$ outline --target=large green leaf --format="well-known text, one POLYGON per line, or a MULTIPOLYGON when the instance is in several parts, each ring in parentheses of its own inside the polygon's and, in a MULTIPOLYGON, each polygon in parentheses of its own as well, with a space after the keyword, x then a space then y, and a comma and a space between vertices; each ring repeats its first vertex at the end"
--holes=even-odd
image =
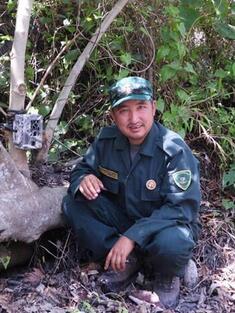
POLYGON ((228 172, 224 173, 223 178, 223 188, 224 188, 235 185, 235 163, 233 164, 232 164, 228 172))
POLYGON ((235 205, 234 202, 228 199, 224 198, 223 200, 222 198, 222 203, 223 207, 227 210, 235 209, 235 205))
POLYGON ((231 25, 232 24, 227 24, 227 23, 221 20, 217 20, 214 25, 215 30, 223 37, 229 39, 235 40, 235 26, 231 25))
POLYGON ((177 42, 176 46, 178 51, 179 57, 180 59, 184 57, 186 54, 186 48, 184 44, 180 42, 177 42))
POLYGON ((7 269, 11 259, 11 256, 2 256, 1 258, 0 256, 0 261, 3 266, 5 270, 7 269))
POLYGON ((49 105, 41 105, 40 104, 38 113, 45 117, 46 116, 50 113, 51 109, 49 105))
POLYGON ((177 73, 178 72, 182 71, 183 68, 182 67, 180 63, 181 62, 175 61, 165 65, 161 68, 160 73, 161 81, 165 82, 166 81, 169 79, 173 78, 177 73))
POLYGON ((194 69, 192 64, 188 62, 186 62, 186 66, 184 68, 186 72, 197 75, 197 74, 194 69))
POLYGON ((6 77, 0 73, 0 87, 6 87, 8 85, 8 81, 7 77, 6 77))
POLYGON ((185 5, 180 5, 179 10, 180 14, 179 14, 183 21, 186 29, 188 31, 200 15, 197 9, 197 8, 191 6, 190 7, 188 3, 185 5))
POLYGON ((222 79, 228 76, 229 74, 229 72, 225 71, 222 69, 217 69, 214 75, 215 77, 222 78, 222 79))
POLYGON ((188 102, 190 98, 190 97, 184 90, 180 89, 179 88, 176 92, 177 95, 182 102, 188 102))
POLYGON ((67 62, 73 61, 77 60, 79 53, 78 49, 75 49, 71 50, 67 53, 66 54, 64 57, 64 58, 66 61, 67 62))
POLYGON ((123 63, 127 66, 131 64, 132 62, 132 58, 131 54, 127 52, 128 53, 123 53, 120 57, 120 58, 122 62, 123 63))
POLYGON ((15 8, 17 6, 17 2, 13 0, 8 0, 7 4, 7 8, 8 12, 12 12, 15 8))
POLYGON ((128 76, 129 72, 129 70, 127 69, 120 69, 118 74, 114 75, 114 79, 116 80, 120 80, 121 79, 128 76))
POLYGON ((157 58, 156 56, 157 61, 164 60, 165 57, 168 56, 169 52, 170 52, 170 48, 167 46, 164 45, 160 47, 157 52, 157 58))
POLYGON ((156 106, 157 110, 161 112, 162 113, 163 113, 165 108, 165 104, 164 100, 160 97, 161 98, 158 98, 156 102, 156 106))
POLYGON ((216 12, 216 14, 222 18, 226 17, 228 15, 229 9, 229 4, 227 0, 213 0, 212 3, 214 6, 214 8, 216 12))
POLYGON ((235 76, 235 61, 232 66, 232 71, 234 78, 235 76))
POLYGON ((205 0, 182 0, 180 1, 182 5, 187 6, 191 6, 193 8, 201 8, 205 2, 205 0))
POLYGON ((165 82, 166 81, 169 79, 173 78, 176 74, 176 70, 173 69, 168 66, 170 65, 165 65, 161 68, 160 73, 160 75, 161 81, 165 82))

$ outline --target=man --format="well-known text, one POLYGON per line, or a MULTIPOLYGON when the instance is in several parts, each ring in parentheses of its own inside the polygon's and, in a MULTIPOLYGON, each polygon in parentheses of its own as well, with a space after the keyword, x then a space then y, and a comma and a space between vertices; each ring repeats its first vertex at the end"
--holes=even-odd
POLYGON ((140 269, 148 267, 154 280, 154 290, 159 296, 162 303, 167 307, 174 307, 178 300, 180 284, 180 280, 191 257, 198 233, 198 223, 197 218, 200 199, 198 164, 192 153, 180 136, 154 121, 156 108, 151 83, 141 77, 126 77, 110 87, 111 115, 115 125, 103 128, 80 162, 72 172, 70 186, 66 197, 63 203, 63 211, 68 221, 75 231, 78 237, 80 247, 89 251, 92 260, 104 260, 104 271, 99 280, 104 290, 109 291, 117 291, 132 282, 140 269))

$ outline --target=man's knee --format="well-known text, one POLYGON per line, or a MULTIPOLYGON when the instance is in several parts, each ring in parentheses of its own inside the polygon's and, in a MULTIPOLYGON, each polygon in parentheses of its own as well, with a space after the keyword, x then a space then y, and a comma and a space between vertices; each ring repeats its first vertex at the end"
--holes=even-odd
POLYGON ((192 234, 191 230, 186 226, 181 225, 183 226, 178 226, 166 229, 156 236, 153 242, 153 246, 155 244, 158 255, 186 255, 191 254, 191 252, 195 245, 192 234))
POLYGON ((92 210, 88 204, 88 201, 79 198, 79 199, 74 200, 71 196, 67 196, 63 199, 62 206, 63 213, 67 221, 74 231, 78 239, 78 243, 80 247, 90 250, 93 259, 99 259, 104 257, 117 239, 118 237, 118 231, 113 227, 105 224, 97 218, 96 214, 92 210))
POLYGON ((193 249, 195 245, 190 229, 186 226, 178 226, 170 228, 164 230, 160 233, 156 235, 152 241, 146 248, 147 254, 147 258, 153 268, 154 271, 164 272, 170 274, 179 276, 183 275, 184 268, 188 262, 191 257, 193 249))

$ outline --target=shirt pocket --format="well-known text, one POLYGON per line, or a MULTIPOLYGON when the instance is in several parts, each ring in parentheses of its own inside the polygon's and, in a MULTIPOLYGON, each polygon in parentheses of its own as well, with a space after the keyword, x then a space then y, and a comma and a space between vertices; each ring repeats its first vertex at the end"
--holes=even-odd
POLYGON ((145 186, 144 186, 141 191, 141 200, 143 201, 147 201, 152 202, 159 201, 161 199, 160 194, 159 186, 158 188, 157 186, 154 190, 150 190, 145 186))
POLYGON ((108 192, 110 192, 114 194, 118 194, 119 190, 119 181, 112 178, 108 177, 104 175, 103 174, 101 179, 104 185, 104 186, 108 192))
POLYGON ((99 171, 101 175, 101 180, 106 190, 106 191, 110 192, 114 194, 117 194, 119 191, 119 186, 118 173, 115 171, 113 171, 104 167, 100 166, 99 169, 99 171))
POLYGON ((116 194, 119 192, 119 176, 118 171, 114 170, 109 167, 101 165, 99 167, 98 165, 98 170, 101 176, 101 180, 106 190, 106 191, 116 194))
POLYGON ((160 194, 160 186, 158 185, 153 189, 152 190, 147 188, 147 181, 146 184, 143 185, 141 189, 141 201, 142 205, 141 206, 143 210, 145 216, 150 216, 153 212, 155 210, 160 208, 162 203, 162 200, 160 194))

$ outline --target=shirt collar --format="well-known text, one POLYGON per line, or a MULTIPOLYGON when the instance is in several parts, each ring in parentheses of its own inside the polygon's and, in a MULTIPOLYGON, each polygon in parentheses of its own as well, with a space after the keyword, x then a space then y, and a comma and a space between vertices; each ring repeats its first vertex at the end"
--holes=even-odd
POLYGON ((117 150, 121 150, 128 149, 129 145, 129 142, 127 138, 120 132, 118 128, 117 127, 117 131, 118 131, 114 146, 117 150))
POLYGON ((159 135, 160 131, 158 125, 155 123, 154 122, 149 132, 140 148, 140 154, 152 157, 155 154, 156 144, 160 144, 160 137, 159 135))
MULTIPOLYGON (((156 144, 160 146, 162 146, 159 134, 160 134, 160 130, 157 123, 153 123, 153 124, 150 130, 143 143, 140 147, 140 149, 139 153, 143 155, 149 156, 153 156, 155 152, 156 144)), ((127 138, 119 131, 115 141, 115 148, 118 150, 123 150, 128 148, 129 146, 129 142, 127 138)))

